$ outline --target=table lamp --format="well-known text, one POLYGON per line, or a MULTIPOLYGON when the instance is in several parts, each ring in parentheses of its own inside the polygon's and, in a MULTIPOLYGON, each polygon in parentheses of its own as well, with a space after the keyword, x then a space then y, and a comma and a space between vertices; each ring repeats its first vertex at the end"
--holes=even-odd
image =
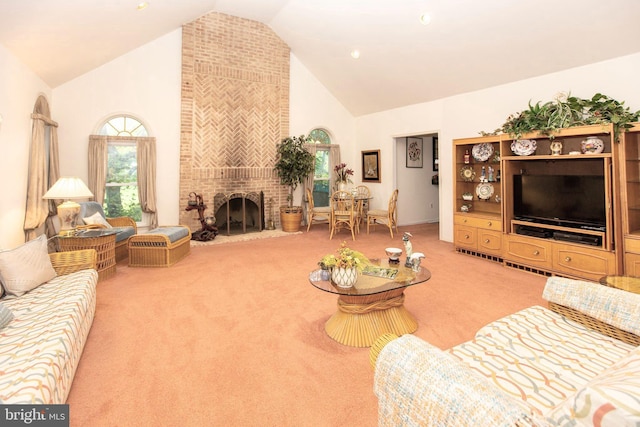
POLYGON ((60 234, 69 234, 74 230, 78 216, 80 212, 80 205, 71 199, 82 199, 94 197, 92 193, 80 178, 76 177, 61 177, 43 196, 44 199, 60 199, 65 201, 57 207, 57 213, 61 223, 60 234))

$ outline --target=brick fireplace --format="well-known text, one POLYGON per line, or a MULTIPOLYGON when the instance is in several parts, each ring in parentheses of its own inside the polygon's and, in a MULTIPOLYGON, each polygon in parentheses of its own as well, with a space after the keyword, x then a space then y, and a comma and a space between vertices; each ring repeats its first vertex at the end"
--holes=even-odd
MULTIPOLYGON (((220 197, 236 194, 261 194, 262 202, 258 209, 262 223, 270 219, 268 210, 265 219, 265 206, 271 199, 275 207, 286 204, 286 188, 282 187, 273 169, 277 143, 289 134, 289 47, 269 28, 261 23, 218 13, 211 13, 183 26, 180 164, 180 223, 189 226, 193 232, 201 227, 195 211, 185 211, 190 192, 200 193, 207 208, 205 216, 215 215, 219 221, 220 197)), ((272 220, 279 226, 279 218, 277 214, 272 220)), ((226 229, 220 229, 220 233, 226 234, 226 229)))

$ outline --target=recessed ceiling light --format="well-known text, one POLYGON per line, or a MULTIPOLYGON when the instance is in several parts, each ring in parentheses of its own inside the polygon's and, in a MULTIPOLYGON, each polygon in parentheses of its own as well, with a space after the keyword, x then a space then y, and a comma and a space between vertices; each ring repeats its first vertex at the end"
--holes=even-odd
POLYGON ((351 54, 352 58, 357 59, 360 57, 360 53, 359 50, 355 49, 351 51, 351 54))
POLYGON ((145 2, 140 2, 137 6, 137 10, 141 11, 142 10, 146 9, 149 5, 148 2, 144 1, 145 2))
POLYGON ((420 21, 423 25, 427 25, 429 24, 431 20, 431 16, 427 13, 423 13, 420 17, 420 21))

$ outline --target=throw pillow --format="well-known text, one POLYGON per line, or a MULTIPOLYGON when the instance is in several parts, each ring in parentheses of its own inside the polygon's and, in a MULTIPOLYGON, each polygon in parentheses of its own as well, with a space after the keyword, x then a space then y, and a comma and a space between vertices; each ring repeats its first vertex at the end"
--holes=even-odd
POLYGON ((2 329, 13 320, 14 316, 11 310, 4 305, 0 303, 0 330, 2 329))
POLYGON ((6 292, 13 295, 20 296, 27 292, 56 277, 56 273, 52 265, 48 254, 47 239, 45 235, 42 235, 26 243, 15 249, 0 252, 0 272, 6 292))
POLYGON ((113 228, 100 213, 101 212, 97 212, 92 215, 89 217, 82 218, 86 225, 101 225, 106 227, 107 228, 113 228))
POLYGON ((548 419, 555 422, 559 425, 569 420, 576 420, 580 426, 603 427, 634 426, 640 425, 640 407, 638 403, 638 396, 640 396, 640 346, 613 365, 602 372, 590 381, 551 413, 548 419))

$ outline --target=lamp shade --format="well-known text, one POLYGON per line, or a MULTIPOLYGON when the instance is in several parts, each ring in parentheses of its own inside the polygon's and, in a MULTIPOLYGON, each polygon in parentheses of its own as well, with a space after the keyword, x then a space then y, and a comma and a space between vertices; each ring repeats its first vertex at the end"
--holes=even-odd
POLYGON ((57 207, 57 211, 61 225, 60 234, 65 234, 70 233, 74 230, 80 211, 80 204, 69 200, 72 199, 80 199, 93 197, 92 193, 80 178, 74 177, 62 177, 44 194, 43 199, 61 199, 66 201, 57 207))
POLYGON ((80 178, 76 177, 61 177, 43 196, 44 199, 59 199, 64 200, 88 198, 93 197, 92 193, 80 178))

